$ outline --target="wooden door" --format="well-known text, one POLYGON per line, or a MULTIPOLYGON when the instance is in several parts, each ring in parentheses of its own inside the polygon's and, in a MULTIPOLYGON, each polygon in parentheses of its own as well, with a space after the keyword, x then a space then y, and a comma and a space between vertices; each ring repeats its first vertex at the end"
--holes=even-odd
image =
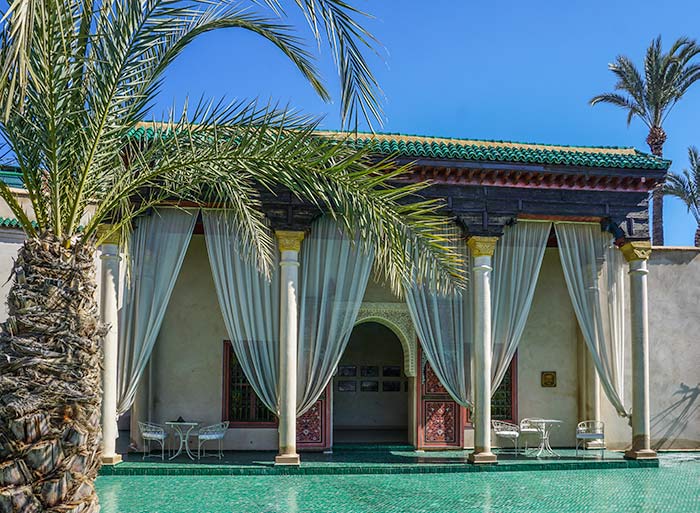
POLYGON ((419 383, 416 388, 418 399, 417 449, 463 448, 464 427, 466 422, 466 409, 454 401, 440 382, 429 363, 423 356, 420 346, 418 353, 421 364, 418 375, 419 383))
POLYGON ((324 450, 330 448, 330 421, 331 393, 332 379, 321 396, 312 407, 299 417, 297 419, 297 448, 300 450, 324 450))

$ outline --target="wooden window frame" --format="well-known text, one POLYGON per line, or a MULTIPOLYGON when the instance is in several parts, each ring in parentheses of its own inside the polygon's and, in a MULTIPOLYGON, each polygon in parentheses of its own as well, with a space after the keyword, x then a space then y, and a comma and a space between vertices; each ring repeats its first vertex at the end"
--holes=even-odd
MULTIPOLYGON (((518 381, 518 367, 517 363, 518 359, 518 353, 517 350, 513 357, 509 366, 510 368, 512 377, 511 382, 511 398, 512 396, 511 414, 509 419, 503 419, 503 421, 519 425, 518 414, 518 389, 517 385, 518 381)), ((466 427, 473 427, 469 413, 469 410, 465 408, 467 417, 466 422, 466 427)))
MULTIPOLYGON (((277 428, 278 424, 278 420, 270 421, 233 421, 230 417, 230 400, 231 378, 230 366, 233 355, 233 349, 229 340, 224 340, 223 347, 223 363, 222 396, 222 421, 229 421, 229 428, 277 428)), ((252 388, 251 389, 253 396, 253 401, 257 402, 259 399, 252 388)))

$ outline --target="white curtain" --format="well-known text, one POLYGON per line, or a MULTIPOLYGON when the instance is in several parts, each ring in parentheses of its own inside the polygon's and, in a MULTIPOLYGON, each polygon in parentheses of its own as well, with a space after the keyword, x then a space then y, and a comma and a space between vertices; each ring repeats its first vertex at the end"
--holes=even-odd
POLYGON ((125 413, 133 403, 139 381, 149 360, 157 337, 197 219, 197 210, 186 210, 170 208, 162 208, 149 215, 137 219, 130 245, 130 270, 124 293, 124 301, 120 314, 118 365, 118 415, 125 413))
POLYGON ((506 373, 520 341, 530 310, 551 226, 549 222, 518 221, 514 226, 506 228, 496 247, 493 260, 492 311, 492 393, 496 391, 506 373))
MULTIPOLYGON (((406 299, 410 314, 425 355, 437 377, 455 401, 466 407, 471 407, 472 365, 473 353, 473 305, 469 281, 466 288, 445 294, 438 292, 430 281, 415 281, 405 286, 406 299)), ((458 228, 454 226, 451 235, 458 243, 455 249, 464 260, 465 272, 469 276, 471 267, 469 252, 458 228)))
MULTIPOLYGON (((345 348, 359 310, 372 266, 372 256, 361 248, 359 244, 346 238, 333 220, 325 217, 314 222, 309 236, 303 241, 300 257, 300 313, 298 337, 297 411, 300 415, 318 399, 330 379, 345 348)), ((235 225, 225 210, 204 210, 203 214, 206 243, 218 299, 227 330, 237 358, 248 380, 258 396, 269 409, 279 415, 279 397, 278 393, 280 276, 278 261, 274 261, 270 280, 259 272, 255 263, 242 257, 235 225)))
POLYGON ((561 261, 567 285, 579 325, 607 396, 620 416, 629 416, 623 402, 624 392, 624 344, 625 336, 624 315, 625 281, 624 260, 611 235, 602 231, 599 225, 593 224, 555 223, 561 261))
POLYGON ((372 267, 373 255, 358 241, 353 241, 346 237, 334 219, 324 216, 313 222, 310 234, 303 240, 300 258, 301 267, 300 286, 300 309, 298 347, 297 396, 297 411, 300 415, 313 405, 320 396, 331 378, 347 344, 360 308, 372 267))
POLYGON ((279 267, 277 260, 273 262, 270 279, 259 272, 255 262, 242 256, 236 225, 230 217, 230 212, 225 210, 203 210, 205 239, 219 304, 233 349, 245 375, 258 396, 270 411, 279 413, 277 392, 279 352, 279 267))

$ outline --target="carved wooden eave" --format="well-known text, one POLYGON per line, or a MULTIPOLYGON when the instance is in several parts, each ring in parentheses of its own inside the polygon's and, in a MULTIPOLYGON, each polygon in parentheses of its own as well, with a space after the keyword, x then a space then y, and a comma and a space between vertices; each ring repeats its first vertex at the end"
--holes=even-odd
POLYGON ((631 192, 652 191, 665 176, 665 171, 629 169, 530 165, 502 163, 458 163, 447 161, 419 161, 414 163, 414 171, 403 179, 410 181, 428 181, 441 184, 501 186, 525 188, 631 192))

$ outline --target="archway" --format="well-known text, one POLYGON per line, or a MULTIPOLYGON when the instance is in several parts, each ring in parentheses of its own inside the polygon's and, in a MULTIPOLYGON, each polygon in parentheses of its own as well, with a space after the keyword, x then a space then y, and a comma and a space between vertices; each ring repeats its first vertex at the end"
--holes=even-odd
POLYGON ((353 443, 370 444, 406 444, 413 438, 409 435, 411 390, 404 366, 404 353, 400 339, 390 328, 378 322, 363 322, 354 328, 333 380, 333 444, 353 443))

